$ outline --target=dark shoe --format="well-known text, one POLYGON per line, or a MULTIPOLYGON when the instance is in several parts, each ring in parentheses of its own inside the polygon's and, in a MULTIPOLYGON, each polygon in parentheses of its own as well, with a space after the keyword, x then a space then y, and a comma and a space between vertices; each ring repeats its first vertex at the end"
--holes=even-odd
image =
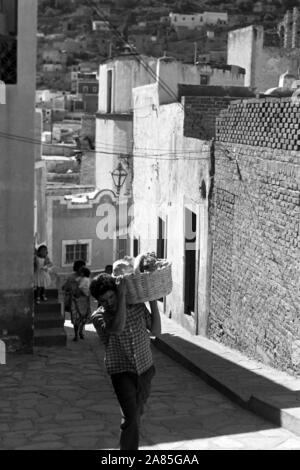
POLYGON ((82 339, 83 341, 84 337, 84 336, 81 332, 79 335, 80 339, 82 339))
POLYGON ((78 341, 78 337, 76 335, 73 339, 74 342, 78 341))

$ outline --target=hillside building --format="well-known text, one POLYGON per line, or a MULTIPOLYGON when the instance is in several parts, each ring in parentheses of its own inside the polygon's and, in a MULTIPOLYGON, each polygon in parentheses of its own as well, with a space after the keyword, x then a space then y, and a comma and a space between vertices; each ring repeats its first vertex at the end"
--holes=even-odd
POLYGON ((190 30, 199 29, 206 25, 226 25, 228 22, 228 13, 221 13, 209 12, 190 14, 183 14, 175 13, 171 12, 169 15, 171 24, 174 28, 179 27, 184 27, 190 30))
POLYGON ((300 64, 299 33, 300 29, 299 14, 298 9, 294 7, 294 10, 287 12, 283 20, 279 25, 277 31, 272 32, 266 31, 263 26, 250 26, 229 32, 228 39, 228 46, 227 59, 228 63, 233 63, 246 69, 245 86, 249 86, 260 92, 264 92, 268 89, 277 87, 280 76, 288 70, 293 75, 298 76, 298 71, 300 64))

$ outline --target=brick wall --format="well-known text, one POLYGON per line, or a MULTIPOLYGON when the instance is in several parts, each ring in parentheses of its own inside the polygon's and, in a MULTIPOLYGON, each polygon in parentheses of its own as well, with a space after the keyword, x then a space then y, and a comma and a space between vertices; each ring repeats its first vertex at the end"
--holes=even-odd
POLYGON ((213 249, 211 279, 211 299, 208 326, 209 337, 235 348, 274 367, 294 373, 300 373, 300 324, 299 320, 300 304, 299 286, 300 272, 300 160, 294 122, 299 110, 283 99, 267 101, 250 100, 230 105, 228 109, 223 111, 218 121, 215 151, 215 167, 214 190, 210 209, 213 249), (280 116, 288 126, 280 128, 280 116))
POLYGON ((266 98, 266 99, 241 101, 237 101, 231 105, 227 112, 223 112, 218 122, 217 139, 226 142, 231 141, 242 144, 266 147, 274 149, 293 150, 300 150, 299 129, 300 107, 289 98, 266 98))
POLYGON ((185 110, 184 129, 184 134, 186 137, 190 137, 202 140, 209 140, 215 136, 216 123, 216 119, 222 109, 227 108, 233 98, 228 97, 204 96, 186 96, 184 99, 185 110))

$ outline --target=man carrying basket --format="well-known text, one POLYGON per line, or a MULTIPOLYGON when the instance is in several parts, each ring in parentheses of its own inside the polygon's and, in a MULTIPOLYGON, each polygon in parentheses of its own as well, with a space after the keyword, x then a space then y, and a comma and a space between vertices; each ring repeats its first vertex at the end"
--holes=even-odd
POLYGON ((144 303, 126 304, 126 282, 124 278, 118 279, 118 284, 113 276, 104 273, 99 275, 91 282, 90 291, 92 295, 98 302, 98 309, 92 314, 92 320, 95 327, 106 348, 105 364, 121 408, 122 418, 120 429, 120 450, 138 450, 139 442, 139 436, 140 418, 143 412, 143 408, 150 394, 151 382, 155 372, 150 344, 150 334, 157 337, 161 332, 161 321, 156 300, 150 301, 151 314, 144 303))

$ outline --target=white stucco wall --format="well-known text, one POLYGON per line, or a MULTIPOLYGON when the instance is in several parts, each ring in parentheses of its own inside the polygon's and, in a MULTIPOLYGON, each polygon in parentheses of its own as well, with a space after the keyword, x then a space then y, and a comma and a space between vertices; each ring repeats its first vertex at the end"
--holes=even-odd
POLYGON ((220 12, 204 12, 203 17, 204 17, 204 21, 208 24, 217 24, 218 22, 218 20, 220 20, 224 22, 228 22, 228 13, 226 12, 222 13, 220 12))
POLYGON ((209 77, 209 86, 244 86, 245 74, 240 72, 237 67, 232 66, 230 70, 219 68, 214 68, 208 65, 203 65, 199 67, 201 74, 207 74, 209 77))
POLYGON ((237 72, 234 68, 231 70, 227 70, 214 68, 208 65, 200 65, 184 64, 179 61, 167 61, 163 59, 158 61, 157 66, 157 75, 159 83, 159 100, 160 104, 164 104, 171 103, 177 100, 178 92, 178 84, 201 85, 201 75, 205 74, 209 76, 209 85, 228 86, 244 86, 244 81, 245 75, 237 72))
POLYGON ((169 15, 172 26, 185 27, 191 30, 198 28, 206 24, 218 24, 220 21, 226 23, 228 22, 228 14, 226 13, 213 12, 209 12, 190 14, 186 14, 172 13, 172 11, 169 15))
MULTIPOLYGON (((132 89, 141 86, 155 86, 155 80, 157 76, 158 90, 155 95, 161 105, 176 102, 178 94, 178 84, 185 84, 200 85, 200 75, 207 72, 210 76, 210 85, 217 85, 244 86, 244 75, 233 71, 207 68, 199 65, 184 64, 179 61, 160 60, 149 58, 142 58, 151 67, 154 77, 140 64, 133 57, 121 58, 110 61, 100 66, 99 79, 99 112, 96 122, 96 188, 101 189, 110 189, 115 190, 112 180, 111 173, 116 167, 119 153, 131 153, 133 144, 132 129, 132 123, 128 118, 133 109, 132 89), (107 114, 107 70, 113 70, 112 101, 111 118, 100 114, 107 114), (125 114, 129 116, 119 116, 125 114)), ((142 104, 136 110, 140 119, 145 120, 144 115, 148 113, 148 105, 154 98, 150 96, 147 102, 142 104)), ((129 174, 123 189, 125 193, 130 190, 131 178, 129 174)))
POLYGON ((142 58, 143 65, 134 58, 129 58, 115 59, 99 66, 99 104, 98 109, 100 113, 107 113, 107 74, 108 70, 113 70, 113 91, 112 108, 111 113, 128 113, 132 108, 132 88, 146 84, 155 82, 156 59, 152 58, 142 58), (153 76, 147 71, 147 65, 152 70, 153 76))
POLYGON ((227 63, 240 66, 246 69, 245 86, 249 86, 254 88, 259 92, 265 92, 267 89, 277 87, 279 83, 279 76, 287 71, 296 75, 300 58, 300 54, 299 50, 288 50, 276 47, 264 47, 264 28, 261 26, 250 26, 248 27, 236 30, 230 32, 228 38, 228 56, 227 63))
POLYGON ((252 76, 253 66, 253 54, 254 32, 254 26, 250 26, 245 28, 240 29, 229 32, 228 36, 227 63, 230 64, 237 65, 244 68, 246 70, 245 81, 245 86, 253 86, 253 80, 252 76))
MULTIPOLYGON (((119 154, 124 153, 132 154, 132 120, 105 119, 101 118, 96 118, 96 187, 99 189, 109 189, 115 192, 116 190, 113 183, 111 172, 117 167, 119 154)), ((120 194, 125 194, 131 182, 131 175, 128 175, 120 194)), ((125 165, 126 171, 129 172, 125 165)))
POLYGON ((6 85, 6 105, 0 105, 0 132, 6 134, 0 140, 0 196, 1 200, 0 211, 0 254, 2 265, 7 267, 0 272, 0 289, 11 288, 12 280, 14 285, 20 288, 29 288, 32 284, 32 273, 34 194, 34 172, 35 146, 32 142, 35 137, 35 80, 36 58, 36 35, 37 23, 36 18, 37 0, 19 0, 18 18, 17 73, 17 85, 6 85), (25 137, 25 143, 19 140, 18 136, 25 137))
MULTIPOLYGON (((31 352, 33 340, 33 264, 34 242, 34 217, 35 127, 36 42, 37 20, 37 0, 19 0, 17 19, 18 23, 17 46, 17 84, 6 85, 6 104, 0 105, 0 256, 2 269, 0 271, 0 336, 6 343, 9 351, 31 352)), ((11 1, 9 8, 13 5, 11 1)))
POLYGON ((201 332, 201 320, 203 324, 203 332, 205 328, 205 285, 202 278, 206 276, 206 260, 207 252, 204 231, 207 224, 207 210, 206 203, 200 200, 199 186, 203 177, 209 188, 209 165, 208 150, 204 142, 183 136, 184 112, 180 104, 174 103, 168 105, 158 106, 158 90, 153 86, 137 88, 133 90, 135 110, 134 119, 134 179, 133 186, 134 210, 133 235, 140 239, 140 251, 157 251, 158 216, 167 220, 167 257, 173 264, 173 291, 166 299, 166 313, 193 333, 201 332), (201 272, 198 272, 196 308, 195 317, 184 315, 184 213, 185 207, 189 208, 197 214, 199 226, 196 243, 198 248, 196 266, 200 255, 202 260, 201 272), (141 158, 141 153, 148 158, 141 158), (175 161, 174 156, 181 157, 175 161))

